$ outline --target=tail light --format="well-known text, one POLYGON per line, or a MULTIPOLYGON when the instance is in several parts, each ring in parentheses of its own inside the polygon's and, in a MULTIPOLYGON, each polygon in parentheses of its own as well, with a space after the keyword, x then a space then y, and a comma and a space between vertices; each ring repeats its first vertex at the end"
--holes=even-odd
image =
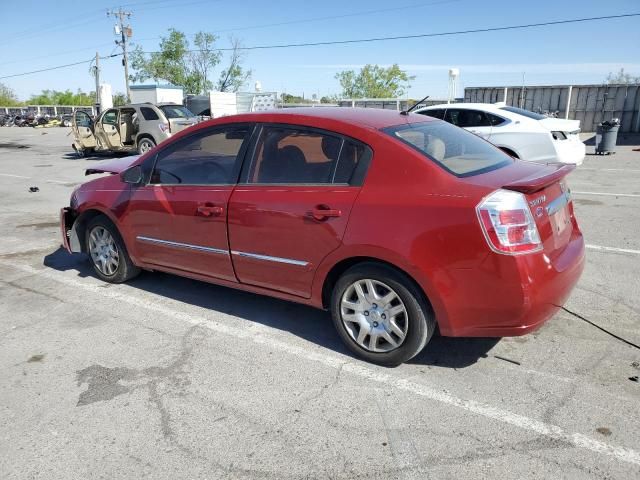
POLYGON ((169 123, 161 123, 158 125, 161 132, 166 132, 170 131, 170 127, 169 123))
POLYGON ((513 191, 500 189, 495 191, 483 200, 476 208, 477 214, 484 234, 491 249, 498 253, 514 255, 539 251, 542 247, 539 233, 525 196, 521 193, 513 191))

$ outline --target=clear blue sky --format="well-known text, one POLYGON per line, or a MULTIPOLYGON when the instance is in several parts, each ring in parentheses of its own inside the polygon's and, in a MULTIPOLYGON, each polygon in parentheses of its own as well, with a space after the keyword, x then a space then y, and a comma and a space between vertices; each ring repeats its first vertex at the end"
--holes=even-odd
MULTIPOLYGON (((640 76, 640 17, 511 31, 347 45, 251 51, 246 55, 245 65, 254 71, 248 90, 260 79, 264 90, 319 96, 339 93, 335 72, 369 63, 385 65, 396 63, 416 77, 409 92, 412 97, 430 96, 443 98, 447 91, 447 71, 450 66, 461 69, 460 92, 466 86, 520 84, 525 71, 527 84, 600 83, 609 73, 623 67, 630 73, 640 76)), ((347 39, 448 31, 531 23, 573 18, 640 12, 640 0, 549 0, 527 1, 499 0, 396 0, 315 1, 195 0, 125 0, 124 7, 132 12, 133 41, 148 49, 157 49, 159 37, 172 27, 190 34, 202 30, 218 33, 220 46, 229 46, 228 36, 232 34, 240 38, 245 46, 347 39), (353 16, 310 21, 316 17, 358 14, 353 16), (394 9, 375 13, 364 13, 382 9, 394 9), (266 24, 294 22, 276 26, 266 24)), ((0 53, 0 76, 90 59, 98 50, 102 56, 115 52, 113 29, 114 19, 105 17, 105 8, 117 6, 113 1, 67 0, 46 1, 26 0, 19 1, 0 0, 0 16, 3 20, 3 38, 0 53)), ((23 99, 43 89, 95 89, 87 64, 49 72, 2 80, 23 99)), ((114 92, 125 90, 120 57, 102 61, 102 81, 112 84, 114 92)))

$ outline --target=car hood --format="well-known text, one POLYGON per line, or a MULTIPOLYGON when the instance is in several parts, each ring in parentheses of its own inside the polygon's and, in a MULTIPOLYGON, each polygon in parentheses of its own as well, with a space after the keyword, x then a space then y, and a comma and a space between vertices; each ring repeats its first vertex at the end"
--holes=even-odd
POLYGON ((550 131, 558 131, 570 133, 580 131, 580 120, 571 120, 555 118, 546 118, 538 121, 546 129, 550 131))
POLYGON ((107 173, 118 174, 130 167, 137 161, 140 155, 133 155, 135 156, 130 156, 112 159, 100 162, 85 170, 85 175, 88 175, 100 173, 107 173))

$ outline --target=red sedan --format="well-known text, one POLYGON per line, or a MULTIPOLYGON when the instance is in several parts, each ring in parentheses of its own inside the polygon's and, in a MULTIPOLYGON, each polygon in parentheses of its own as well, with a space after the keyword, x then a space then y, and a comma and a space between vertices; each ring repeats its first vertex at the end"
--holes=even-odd
POLYGON ((158 270, 331 310, 338 333, 353 352, 372 362, 392 366, 410 359, 423 349, 437 329, 444 336, 519 336, 540 327, 565 302, 584 268, 584 244, 564 177, 575 167, 518 162, 474 135, 449 124, 420 115, 370 109, 314 108, 247 114, 211 120, 184 131, 144 155, 103 162, 86 173, 112 172, 81 185, 72 195, 70 206, 62 210, 61 223, 64 245, 71 252, 87 252, 100 279, 114 283, 125 282, 143 270, 158 270))

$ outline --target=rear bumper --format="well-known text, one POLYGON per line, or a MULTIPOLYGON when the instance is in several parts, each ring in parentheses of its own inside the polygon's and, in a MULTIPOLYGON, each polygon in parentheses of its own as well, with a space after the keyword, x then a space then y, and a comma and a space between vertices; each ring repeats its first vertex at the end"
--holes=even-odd
POLYGON ((477 269, 451 272, 451 278, 455 285, 455 295, 446 300, 447 322, 440 324, 440 331, 445 336, 476 337, 499 337, 524 335, 539 328, 557 312, 568 298, 584 269, 585 257, 584 240, 579 230, 573 233, 571 240, 562 253, 552 260, 545 253, 517 256, 490 254, 477 269))

